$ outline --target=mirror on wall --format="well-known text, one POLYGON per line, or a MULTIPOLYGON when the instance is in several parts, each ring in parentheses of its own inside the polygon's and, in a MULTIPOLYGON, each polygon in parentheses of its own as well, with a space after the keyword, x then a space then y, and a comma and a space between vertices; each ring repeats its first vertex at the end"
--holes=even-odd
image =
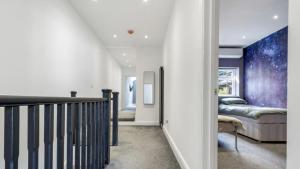
POLYGON ((144 93, 143 91, 144 97, 144 104, 147 105, 152 105, 154 104, 155 92, 155 72, 153 71, 145 71, 143 77, 144 77, 143 80, 144 93))

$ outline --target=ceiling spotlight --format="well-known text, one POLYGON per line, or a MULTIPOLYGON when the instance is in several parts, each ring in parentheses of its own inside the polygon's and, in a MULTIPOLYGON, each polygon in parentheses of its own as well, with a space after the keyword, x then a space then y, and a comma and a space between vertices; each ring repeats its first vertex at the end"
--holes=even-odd
POLYGON ((244 35, 243 34, 242 39, 246 39, 246 36, 244 35))
POLYGON ((147 39, 150 37, 147 35, 145 35, 144 38, 147 39))
POLYGON ((115 33, 113 36, 113 38, 117 38, 118 37, 115 33))
POLYGON ((124 53, 121 55, 125 56, 128 54, 124 53))
POLYGON ((149 0, 143 0, 144 3, 148 3, 149 0))
POLYGON ((278 15, 274 15, 273 18, 275 20, 276 20, 280 17, 278 15))

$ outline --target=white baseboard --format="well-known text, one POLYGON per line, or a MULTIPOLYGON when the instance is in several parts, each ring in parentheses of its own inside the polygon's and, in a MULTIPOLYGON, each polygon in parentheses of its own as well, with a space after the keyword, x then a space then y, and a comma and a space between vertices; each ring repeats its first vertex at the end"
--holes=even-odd
POLYGON ((119 122, 119 125, 122 126, 159 126, 159 122, 153 121, 135 121, 133 122, 119 122))
POLYGON ((190 169, 190 168, 187 163, 184 159, 181 153, 175 143, 173 139, 167 129, 168 128, 163 127, 163 131, 170 145, 172 150, 174 153, 177 160, 179 164, 182 169, 190 169))

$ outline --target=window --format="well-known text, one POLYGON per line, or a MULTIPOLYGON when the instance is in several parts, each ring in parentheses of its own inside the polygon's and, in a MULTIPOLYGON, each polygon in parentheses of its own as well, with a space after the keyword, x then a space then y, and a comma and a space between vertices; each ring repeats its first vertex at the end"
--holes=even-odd
POLYGON ((219 75, 218 79, 219 87, 219 93, 218 91, 219 96, 239 96, 239 68, 219 68, 218 75, 219 75))

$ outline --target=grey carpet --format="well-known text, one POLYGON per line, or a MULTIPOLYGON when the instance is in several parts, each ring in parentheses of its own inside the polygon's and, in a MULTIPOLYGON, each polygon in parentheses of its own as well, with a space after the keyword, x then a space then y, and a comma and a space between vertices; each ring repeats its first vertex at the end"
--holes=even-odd
POLYGON ((219 169, 286 169, 286 144, 270 143, 260 143, 248 138, 243 136, 239 136, 238 142, 239 152, 236 151, 234 147, 234 136, 230 134, 225 133, 221 133, 219 136, 219 144, 218 163, 219 169))
POLYGON ((177 162, 162 131, 159 127, 137 127, 121 126, 119 129, 119 146, 111 148, 111 162, 107 169, 181 169, 177 162))

